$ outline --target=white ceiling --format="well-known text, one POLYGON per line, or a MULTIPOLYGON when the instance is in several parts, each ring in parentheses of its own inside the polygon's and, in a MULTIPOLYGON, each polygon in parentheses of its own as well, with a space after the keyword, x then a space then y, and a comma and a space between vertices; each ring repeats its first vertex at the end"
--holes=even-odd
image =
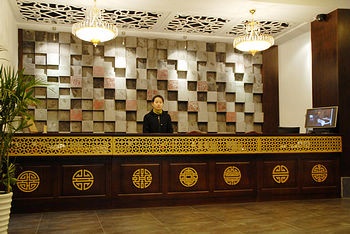
MULTIPOLYGON (((318 14, 326 14, 338 8, 345 8, 350 9, 350 0, 215 0, 113 0, 96 0, 97 7, 106 10, 103 14, 106 20, 112 22, 118 26, 121 35, 128 36, 139 36, 153 38, 168 38, 182 40, 206 40, 231 42, 234 37, 242 32, 243 22, 251 19, 249 9, 257 9, 253 18, 261 23, 263 31, 274 36, 277 44, 290 39, 308 30, 309 23, 313 21, 318 14)), ((37 1, 27 0, 7 0, 11 5, 20 29, 43 30, 52 32, 71 31, 71 24, 83 19, 85 8, 93 5, 93 0, 41 0, 37 1)))

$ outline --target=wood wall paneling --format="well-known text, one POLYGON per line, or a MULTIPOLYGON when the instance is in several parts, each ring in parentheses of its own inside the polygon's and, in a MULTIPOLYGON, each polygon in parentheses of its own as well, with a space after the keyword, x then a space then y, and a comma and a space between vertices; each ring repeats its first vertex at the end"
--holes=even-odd
POLYGON ((303 163, 303 178, 302 189, 306 190, 308 188, 312 188, 319 187, 322 183, 322 186, 335 186, 338 182, 336 177, 337 173, 337 169, 338 167, 336 161, 332 160, 316 160, 312 159, 314 160, 305 160, 303 163), (315 171, 316 167, 313 172, 313 168, 318 165, 321 165, 320 170, 315 171), (321 180, 324 175, 326 175, 324 181, 321 180), (320 180, 314 179, 313 175, 314 173, 315 178, 319 178, 320 180), (322 171, 325 167, 326 171, 322 171))
POLYGON ((106 174, 108 171, 105 165, 101 163, 99 164, 63 165, 61 169, 62 171, 62 191, 61 196, 77 196, 106 195, 106 190, 107 186, 106 181, 106 174))
MULTIPOLYGON (((256 155, 220 155, 164 156, 146 157, 139 156, 117 157, 71 157, 55 157, 55 161, 50 157, 20 157, 16 159, 22 167, 22 171, 32 171, 40 175, 40 186, 35 192, 23 192, 14 188, 13 212, 31 212, 57 210, 92 209, 170 205, 199 204, 218 202, 256 201, 321 197, 339 197, 340 191, 339 168, 339 153, 319 153, 317 154, 286 154, 270 155, 266 154, 256 155), (74 174, 81 170, 88 170, 94 177, 94 184, 88 189, 84 190, 74 187, 74 174), (313 181, 310 172, 314 166, 319 164, 327 168, 327 180, 320 182, 313 181), (225 173, 226 168, 234 166, 239 169, 241 177, 237 184, 228 184, 223 176, 237 176, 237 173, 225 173), (282 165, 288 169, 288 179, 282 183, 277 183, 273 176, 279 176, 274 169, 282 165), (188 187, 181 183, 181 172, 187 168, 195 170, 195 174, 191 172, 184 175, 187 182, 192 181, 195 176, 197 181, 188 187), (138 183, 148 181, 150 173, 152 177, 151 183, 143 188, 135 186, 133 182, 135 178, 138 183), (140 169, 147 169, 149 173, 139 172, 135 174, 140 169)), ((83 181, 85 176, 80 176, 83 181)))
POLYGON ((269 49, 263 52, 263 61, 262 74, 264 87, 263 96, 263 111, 264 115, 263 132, 268 134, 271 133, 276 133, 279 125, 279 94, 278 83, 279 85, 278 78, 278 46, 274 46, 269 49))
POLYGON ((272 160, 264 161, 263 164, 263 179, 262 190, 272 188, 278 188, 276 189, 285 188, 295 188, 297 185, 298 178, 297 177, 298 163, 296 159, 292 159, 294 160, 272 160), (287 176, 287 179, 283 178, 287 176), (279 182, 276 181, 281 181, 279 182))
POLYGON ((350 68, 349 64, 350 58, 350 42, 349 44, 350 33, 348 29, 350 22, 350 9, 339 9, 327 14, 327 21, 315 21, 311 23, 312 64, 312 72, 313 104, 314 107, 320 106, 339 105, 338 122, 338 131, 343 137, 343 152, 341 158, 341 176, 350 176, 350 123, 348 120, 350 117, 349 99, 350 101, 350 68))
POLYGON ((170 162, 169 165, 169 193, 171 193, 201 191, 209 192, 209 164, 206 162, 170 162))
POLYGON ((161 167, 160 163, 122 163, 120 166, 120 172, 119 176, 115 177, 115 179, 120 180, 120 194, 134 194, 157 193, 161 193, 162 184, 161 173, 161 167))
POLYGON ((59 183, 59 178, 54 175, 56 174, 51 172, 57 171, 55 165, 52 165, 44 163, 41 165, 34 165, 18 166, 19 170, 17 172, 19 176, 22 175, 19 179, 20 179, 18 186, 14 187, 13 191, 15 197, 19 198, 34 197, 38 198, 41 197, 52 197, 56 195, 57 187, 59 183), (27 192, 23 192, 23 190, 20 190, 19 187, 25 190, 27 192))
MULTIPOLYGON (((228 162, 217 162, 215 165, 215 192, 222 191, 231 191, 229 190, 236 191, 241 190, 254 191, 256 186, 255 166, 256 166, 254 162, 248 161, 232 161, 228 162), (234 167, 238 169, 240 174, 240 177, 237 184, 229 184, 225 181, 224 177, 226 168, 227 169, 231 167, 234 167)), ((237 175, 231 175, 232 177, 236 177, 235 179, 239 179, 237 175)))
POLYGON ((312 69, 312 86, 313 106, 316 107, 334 105, 338 105, 338 46, 337 39, 338 41, 337 31, 338 15, 336 11, 329 14, 326 21, 313 21, 311 25, 312 69))
POLYGON ((339 54, 338 58, 339 66, 338 64, 339 80, 339 116, 338 120, 339 132, 343 137, 343 154, 341 160, 341 172, 342 176, 350 177, 350 121, 349 123, 350 115, 350 74, 350 68, 349 64, 350 58, 350 40, 349 42, 350 34, 349 30, 350 20, 350 10, 346 9, 337 10, 339 19, 338 22, 338 48, 339 54))

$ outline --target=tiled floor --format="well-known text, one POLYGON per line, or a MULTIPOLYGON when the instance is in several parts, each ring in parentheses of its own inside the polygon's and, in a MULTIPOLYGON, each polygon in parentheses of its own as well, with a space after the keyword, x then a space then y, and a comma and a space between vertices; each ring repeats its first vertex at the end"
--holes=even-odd
POLYGON ((20 233, 26 234, 37 233, 84 233, 88 234, 103 233, 207 233, 322 233, 350 233, 350 199, 328 199, 322 200, 282 201, 220 204, 166 207, 141 208, 83 211, 55 212, 24 214, 11 214, 9 229, 9 234, 20 233))

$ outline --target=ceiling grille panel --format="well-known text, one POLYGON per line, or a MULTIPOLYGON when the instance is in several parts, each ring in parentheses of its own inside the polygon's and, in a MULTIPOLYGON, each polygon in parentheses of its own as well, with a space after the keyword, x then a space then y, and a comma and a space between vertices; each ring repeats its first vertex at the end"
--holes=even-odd
MULTIPOLYGON (((234 23, 232 19, 216 17, 204 15, 176 14, 171 14, 171 12, 154 12, 118 9, 103 9, 102 15, 105 20, 116 25, 119 29, 156 33, 164 33, 175 32, 189 35, 193 34, 206 36, 210 35, 227 38, 244 34, 244 22, 234 23)), ((40 24, 69 26, 84 19, 86 8, 71 5, 55 4, 43 2, 38 2, 23 0, 16 0, 17 6, 23 22, 27 22, 35 24, 40 24)), ((291 24, 286 22, 270 21, 258 21, 261 25, 261 33, 276 35, 289 28, 291 24)))
POLYGON ((180 15, 176 15, 174 18, 168 25, 165 29, 171 31, 179 32, 194 33, 208 33, 210 34, 223 27, 230 20, 220 18, 204 16, 198 16, 180 15))

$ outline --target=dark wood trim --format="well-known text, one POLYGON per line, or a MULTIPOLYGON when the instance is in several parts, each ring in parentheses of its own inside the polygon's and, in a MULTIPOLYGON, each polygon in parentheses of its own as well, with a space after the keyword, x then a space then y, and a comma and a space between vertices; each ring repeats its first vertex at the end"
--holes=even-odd
POLYGON ((19 70, 23 69, 23 31, 22 29, 18 29, 18 66, 19 70))

